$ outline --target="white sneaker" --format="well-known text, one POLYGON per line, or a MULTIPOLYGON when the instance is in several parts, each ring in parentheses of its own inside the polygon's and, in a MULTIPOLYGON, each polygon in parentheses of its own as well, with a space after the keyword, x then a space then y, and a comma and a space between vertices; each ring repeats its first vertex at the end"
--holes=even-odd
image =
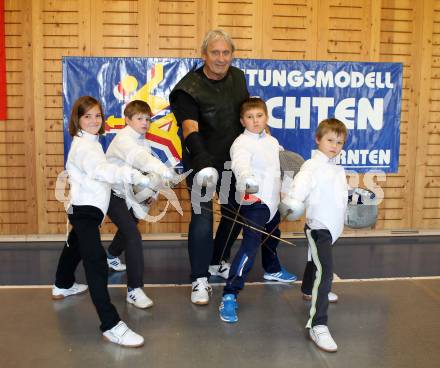
POLYGON ((231 264, 225 261, 221 261, 221 265, 210 265, 208 270, 211 275, 212 276, 216 276, 220 277, 224 279, 228 279, 231 264))
POLYGON ((337 352, 337 345, 333 339, 331 335, 327 326, 325 325, 318 325, 310 328, 309 333, 310 339, 321 349, 327 352, 337 352))
POLYGON ((128 294, 127 295, 126 299, 128 303, 132 304, 136 307, 138 308, 145 309, 153 306, 153 301, 146 295, 142 289, 143 288, 136 288, 126 293, 128 294))
POLYGON ((115 271, 125 271, 126 269, 126 265, 122 263, 122 262, 118 257, 110 258, 107 257, 107 263, 109 268, 115 271))
MULTIPOLYGON (((338 295, 332 292, 329 292, 328 297, 329 303, 336 303, 338 300, 338 295)), ((312 300, 312 295, 304 294, 303 294, 303 300, 310 301, 312 300)))
POLYGON ((64 298, 69 296, 81 294, 86 292, 88 288, 88 286, 84 284, 82 284, 74 283, 70 288, 66 289, 63 288, 59 288, 54 285, 53 284, 52 293, 52 299, 55 300, 59 300, 64 299, 64 298))
POLYGON ((199 305, 205 305, 209 303, 210 297, 211 292, 212 294, 212 289, 208 282, 207 277, 202 277, 204 278, 198 278, 196 281, 192 282, 192 286, 191 299, 192 303, 199 305))
POLYGON ((103 332, 104 339, 116 344, 126 347, 141 347, 144 343, 144 338, 133 331, 121 320, 118 324, 111 329, 103 332))
POLYGON ((338 295, 330 291, 328 295, 329 302, 332 303, 336 303, 338 300, 338 295))

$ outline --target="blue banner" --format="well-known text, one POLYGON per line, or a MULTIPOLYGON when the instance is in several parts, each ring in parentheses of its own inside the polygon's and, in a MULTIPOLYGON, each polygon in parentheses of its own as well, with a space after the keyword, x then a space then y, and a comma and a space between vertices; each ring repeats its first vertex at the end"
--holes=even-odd
MULTIPOLYGON (((245 72, 250 94, 264 99, 268 106, 271 132, 284 148, 298 153, 308 160, 315 147, 314 133, 319 122, 328 117, 335 117, 344 122, 350 132, 339 162, 346 168, 360 173, 375 170, 380 170, 387 173, 397 172, 399 161, 401 97, 402 85, 402 63, 376 63, 262 60, 250 59, 235 59, 233 64, 245 72)), ((203 64, 200 59, 152 58, 106 58, 64 57, 63 62, 63 101, 65 158, 70 147, 71 138, 68 134, 68 121, 72 105, 77 98, 83 95, 90 95, 102 101, 106 119, 106 134, 102 140, 105 150, 118 129, 124 127, 123 110, 128 101, 139 98, 149 103, 154 114, 150 130, 147 137, 162 160, 174 165, 180 160, 182 150, 175 118, 170 110, 168 96, 175 84, 190 70, 203 64)))

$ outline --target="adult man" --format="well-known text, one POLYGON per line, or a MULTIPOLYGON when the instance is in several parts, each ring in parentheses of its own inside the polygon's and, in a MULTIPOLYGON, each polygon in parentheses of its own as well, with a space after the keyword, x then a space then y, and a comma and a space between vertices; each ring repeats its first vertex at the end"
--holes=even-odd
MULTIPOLYGON (((221 179, 227 179, 231 172, 225 172, 225 163, 230 161, 229 151, 233 141, 242 131, 239 113, 241 103, 249 97, 244 73, 231 65, 235 47, 229 35, 220 29, 208 32, 202 44, 202 58, 205 64, 200 68, 185 75, 174 88, 170 95, 171 107, 183 132, 184 143, 183 162, 186 170, 194 169, 187 179, 188 187, 192 189, 191 196, 191 220, 188 233, 188 245, 191 268, 192 289, 191 302, 201 305, 208 303, 211 289, 208 283, 209 273, 227 278, 230 266, 220 258, 227 259, 230 247, 240 231, 240 227, 222 217, 214 241, 212 231, 213 218, 212 211, 212 200, 202 200, 196 203, 205 192, 196 191, 194 184, 206 186, 210 182, 219 194, 221 179), (219 266, 209 268, 210 264, 219 266)), ((234 199, 235 195, 235 179, 232 177, 231 190, 226 193, 227 204, 221 206, 222 215, 232 217, 238 206, 234 199)), ((222 190, 219 196, 225 195, 222 190)))

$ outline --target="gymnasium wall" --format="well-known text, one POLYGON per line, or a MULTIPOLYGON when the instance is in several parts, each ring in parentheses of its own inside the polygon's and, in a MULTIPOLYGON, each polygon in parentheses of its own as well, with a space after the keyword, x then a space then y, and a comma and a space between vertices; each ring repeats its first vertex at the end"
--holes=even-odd
MULTIPOLYGON (((223 28, 232 35, 238 48, 235 57, 248 58, 399 62, 404 64, 403 95, 401 119, 400 164, 398 174, 387 175, 386 181, 380 183, 386 198, 381 205, 375 230, 436 229, 440 227, 440 75, 440 0, 265 0, 229 1, 187 0, 5 0, 5 18, 8 121, 0 121, 0 234, 56 234, 66 232, 66 217, 62 204, 56 201, 53 191, 57 174, 63 170, 62 79, 61 56, 118 56, 199 57, 202 37, 210 28, 223 28)), ((177 189, 184 211, 183 217, 171 209, 161 222, 140 225, 144 233, 186 233, 189 216, 188 195, 184 189, 177 189)), ((299 231, 303 225, 299 222, 281 225, 284 231, 299 231)), ((114 232, 113 226, 106 222, 103 233, 114 232)), ((160 200, 155 214, 166 204, 160 200)))

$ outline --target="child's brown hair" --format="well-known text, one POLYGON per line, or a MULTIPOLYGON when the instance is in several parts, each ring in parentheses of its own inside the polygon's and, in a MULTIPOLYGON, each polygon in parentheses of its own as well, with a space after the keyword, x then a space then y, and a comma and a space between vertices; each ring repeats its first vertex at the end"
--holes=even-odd
POLYGON ((339 120, 335 118, 329 118, 320 122, 320 123, 315 133, 315 136, 318 141, 327 133, 329 132, 333 132, 338 136, 342 136, 344 137, 344 141, 345 143, 348 133, 348 131, 344 123, 343 123, 339 120))
POLYGON ((100 110, 102 118, 102 123, 100 128, 98 134, 103 134, 105 130, 104 126, 105 124, 105 119, 101 103, 93 97, 89 96, 80 96, 75 102, 72 108, 69 123, 69 133, 72 137, 76 136, 81 129, 79 122, 81 117, 86 114, 89 110, 95 106, 98 106, 100 110))
POLYGON ((131 120, 134 115, 139 114, 147 114, 151 117, 152 116, 152 112, 150 106, 145 101, 139 100, 133 100, 127 104, 124 110, 124 116, 131 120))
POLYGON ((241 105, 240 110, 240 117, 243 117, 246 111, 253 109, 260 109, 264 111, 266 115, 267 116, 268 116, 268 112, 266 104, 261 98, 257 97, 250 97, 244 101, 241 105))

